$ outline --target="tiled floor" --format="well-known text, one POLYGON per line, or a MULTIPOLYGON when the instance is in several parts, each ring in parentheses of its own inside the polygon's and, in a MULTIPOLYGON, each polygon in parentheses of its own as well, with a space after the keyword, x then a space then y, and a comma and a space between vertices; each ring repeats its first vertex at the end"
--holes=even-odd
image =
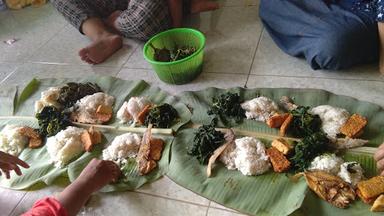
MULTIPOLYGON (((150 67, 142 57, 142 43, 131 40, 125 40, 125 47, 105 63, 97 66, 89 66, 80 61, 77 55, 77 50, 88 43, 88 39, 81 35, 71 26, 49 5, 39 8, 29 8, 19 11, 10 11, 0 12, 0 85, 19 84, 25 83, 33 77, 71 77, 92 74, 99 74, 115 76, 125 79, 143 79, 174 94, 187 90, 197 90, 212 86, 226 88, 234 86, 245 86, 249 88, 264 87, 319 88, 339 94, 352 96, 384 106, 384 76, 380 75, 375 65, 364 66, 347 71, 338 72, 312 71, 304 61, 286 55, 279 50, 264 30, 258 16, 258 0, 221 0, 222 9, 194 17, 186 24, 203 30, 207 37, 207 45, 204 71, 198 78, 189 84, 178 86, 167 85, 159 81, 150 67), (7 45, 1 41, 13 38, 19 39, 12 45, 7 45)), ((138 191, 132 192, 95 195, 79 215, 210 215, 241 215, 236 212, 216 204, 177 185, 165 177, 155 183, 145 186, 138 191)), ((37 198, 59 192, 62 188, 50 187, 36 192, 17 192, 0 188, 0 215, 18 215, 30 207, 37 198)))

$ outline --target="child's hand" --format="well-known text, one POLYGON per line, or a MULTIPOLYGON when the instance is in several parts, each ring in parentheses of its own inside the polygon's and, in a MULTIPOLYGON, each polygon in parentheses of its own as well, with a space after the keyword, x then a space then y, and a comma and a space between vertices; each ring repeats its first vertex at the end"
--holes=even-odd
POLYGON ((374 156, 374 158, 377 162, 377 167, 380 173, 380 175, 383 175, 384 177, 384 142, 378 149, 374 156))
POLYGON ((19 167, 20 166, 25 168, 29 168, 29 165, 23 161, 16 157, 6 153, 0 151, 0 168, 5 175, 8 180, 10 177, 10 173, 13 169, 15 171, 18 176, 22 175, 22 173, 19 167))

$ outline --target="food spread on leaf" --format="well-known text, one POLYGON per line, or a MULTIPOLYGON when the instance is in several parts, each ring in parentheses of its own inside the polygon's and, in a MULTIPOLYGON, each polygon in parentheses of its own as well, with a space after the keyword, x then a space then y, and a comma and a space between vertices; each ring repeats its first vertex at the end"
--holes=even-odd
POLYGON ((269 98, 261 96, 245 102, 241 104, 241 107, 246 111, 245 114, 248 120, 249 119, 255 119, 253 120, 265 122, 269 120, 274 115, 279 113, 279 110, 277 104, 269 98))

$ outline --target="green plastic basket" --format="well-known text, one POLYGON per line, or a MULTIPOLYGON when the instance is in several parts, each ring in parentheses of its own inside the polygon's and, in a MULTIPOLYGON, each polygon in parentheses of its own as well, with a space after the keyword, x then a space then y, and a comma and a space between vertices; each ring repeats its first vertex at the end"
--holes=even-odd
POLYGON ((176 28, 158 34, 151 38, 144 46, 143 51, 144 58, 150 63, 161 81, 171 84, 184 84, 193 80, 201 73, 202 69, 204 52, 205 42, 205 36, 198 30, 187 28, 176 28), (172 62, 159 62, 154 60, 154 50, 149 45, 151 42, 155 47, 160 48, 174 49, 175 45, 180 46, 193 46, 197 48, 196 52, 186 58, 172 62))

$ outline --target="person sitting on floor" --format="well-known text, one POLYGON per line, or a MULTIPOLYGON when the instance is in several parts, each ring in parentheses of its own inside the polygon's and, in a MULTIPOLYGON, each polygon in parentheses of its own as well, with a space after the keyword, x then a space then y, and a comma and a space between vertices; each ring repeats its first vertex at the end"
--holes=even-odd
POLYGON ((173 26, 178 27, 181 25, 182 5, 184 10, 191 13, 197 13, 218 8, 218 4, 207 0, 108 0, 50 0, 53 5, 67 20, 83 34, 85 34, 93 42, 88 46, 79 50, 79 55, 82 60, 90 64, 98 64, 104 61, 122 47, 122 37, 138 39, 143 41, 147 40, 154 35, 173 26))
MULTIPOLYGON (((338 70, 351 67, 357 65, 379 61, 379 53, 384 50, 384 43, 382 43, 380 49, 380 41, 384 41, 384 1, 378 0, 261 0, 259 11, 260 17, 266 29, 278 47, 288 54, 297 57, 304 57, 310 66, 314 69, 338 70)), ((380 60, 380 71, 384 72, 384 54, 382 54, 380 60)))

